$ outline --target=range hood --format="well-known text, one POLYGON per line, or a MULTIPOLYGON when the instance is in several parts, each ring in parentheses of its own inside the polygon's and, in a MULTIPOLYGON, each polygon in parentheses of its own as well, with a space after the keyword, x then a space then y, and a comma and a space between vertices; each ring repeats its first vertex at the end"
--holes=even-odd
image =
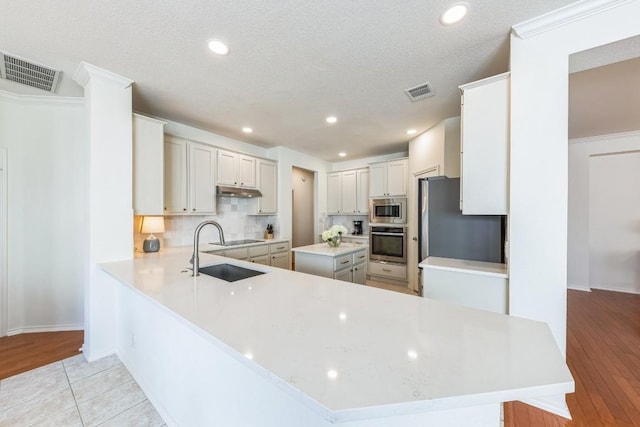
POLYGON ((242 197, 247 198, 262 197, 262 193, 258 190, 254 189, 240 188, 228 186, 216 186, 216 195, 222 197, 242 197))

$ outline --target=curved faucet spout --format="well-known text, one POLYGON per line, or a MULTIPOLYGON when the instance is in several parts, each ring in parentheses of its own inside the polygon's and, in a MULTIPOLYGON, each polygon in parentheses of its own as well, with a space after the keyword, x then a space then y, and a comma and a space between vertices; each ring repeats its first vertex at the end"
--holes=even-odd
POLYGON ((218 222, 212 220, 208 220, 200 223, 196 228, 194 232, 193 254, 192 257, 193 268, 193 272, 192 276, 199 276, 199 237, 201 229, 207 225, 211 225, 215 226, 218 230, 220 239, 220 244, 223 245, 225 244, 224 234, 222 228, 218 222))

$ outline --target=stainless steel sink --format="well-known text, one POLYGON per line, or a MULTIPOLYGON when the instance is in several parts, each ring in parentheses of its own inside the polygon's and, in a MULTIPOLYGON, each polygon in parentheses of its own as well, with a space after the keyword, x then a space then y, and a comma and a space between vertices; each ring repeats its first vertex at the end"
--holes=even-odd
POLYGON ((239 240, 227 241, 221 246, 233 246, 246 244, 255 243, 260 243, 263 241, 259 240, 249 239, 245 239, 243 240, 239 240))
POLYGON ((264 274, 266 272, 249 269, 230 264, 224 263, 199 268, 199 273, 204 274, 230 282, 234 282, 240 280, 264 274))

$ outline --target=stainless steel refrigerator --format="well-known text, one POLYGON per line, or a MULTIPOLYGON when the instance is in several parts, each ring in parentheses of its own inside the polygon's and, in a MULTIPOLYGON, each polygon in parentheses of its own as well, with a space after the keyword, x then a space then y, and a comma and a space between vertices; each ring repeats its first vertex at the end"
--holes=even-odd
POLYGON ((460 178, 453 178, 436 177, 419 180, 419 250, 419 262, 430 256, 500 263, 504 262, 504 245, 506 217, 495 215, 462 215, 459 207, 460 193, 460 178))

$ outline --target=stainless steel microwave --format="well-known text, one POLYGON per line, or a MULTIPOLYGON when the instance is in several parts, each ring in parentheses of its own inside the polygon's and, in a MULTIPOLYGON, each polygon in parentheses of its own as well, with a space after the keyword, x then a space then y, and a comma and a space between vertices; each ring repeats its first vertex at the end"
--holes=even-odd
POLYGON ((385 198, 383 199, 370 199, 370 222, 373 223, 400 224, 407 224, 407 198, 385 198))

